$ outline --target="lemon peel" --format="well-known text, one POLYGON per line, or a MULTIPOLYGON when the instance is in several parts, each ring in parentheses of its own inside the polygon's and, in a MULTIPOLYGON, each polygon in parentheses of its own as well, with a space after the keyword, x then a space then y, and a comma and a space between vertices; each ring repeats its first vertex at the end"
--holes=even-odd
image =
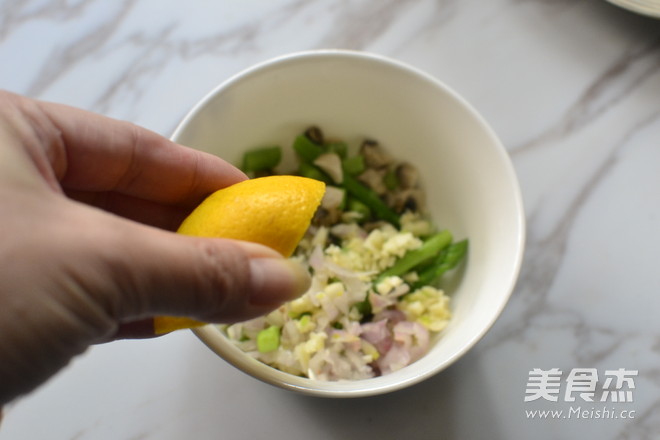
MULTIPOLYGON (((276 175, 247 180, 219 190, 209 196, 184 219, 177 232, 186 235, 204 237, 237 239, 261 244, 270 247, 286 257, 291 255, 307 230, 325 192, 325 183, 313 179, 297 176, 276 175)), ((164 334, 176 330, 201 326, 207 323, 184 317, 159 316, 154 318, 154 334, 164 334)))

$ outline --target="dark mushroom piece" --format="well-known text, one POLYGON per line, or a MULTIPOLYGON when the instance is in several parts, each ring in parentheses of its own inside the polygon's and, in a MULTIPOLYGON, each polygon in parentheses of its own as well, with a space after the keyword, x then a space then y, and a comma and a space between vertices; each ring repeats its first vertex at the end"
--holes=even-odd
POLYGON ((415 212, 422 211, 424 204, 423 195, 421 190, 416 188, 403 190, 395 194, 392 207, 396 212, 400 214, 406 211, 415 212))
POLYGON ((304 133, 305 136, 310 140, 316 144, 321 145, 325 144, 324 143, 324 136, 322 131, 319 127, 315 126, 310 126, 304 133))
POLYGON ((345 197, 345 190, 331 186, 327 186, 326 191, 322 200, 321 205, 317 210, 313 219, 313 223, 316 225, 329 226, 336 224, 340 221, 342 212, 340 207, 345 197))
POLYGON ((408 189, 415 188, 419 186, 419 174, 416 168, 411 165, 407 163, 400 163, 396 168, 395 172, 399 186, 402 190, 408 189))
POLYGON ((337 209, 327 209, 320 206, 316 211, 312 220, 312 224, 316 226, 331 226, 339 222, 341 218, 341 212, 337 209))
POLYGON ((373 168, 369 168, 358 176, 358 180, 363 183, 368 187, 375 192, 380 196, 384 196, 387 192, 387 188, 384 181, 386 170, 378 170, 373 168))
POLYGON ((393 160, 377 142, 372 140, 366 140, 361 144, 360 153, 364 158, 367 168, 374 168, 378 169, 386 167, 394 162, 393 160))

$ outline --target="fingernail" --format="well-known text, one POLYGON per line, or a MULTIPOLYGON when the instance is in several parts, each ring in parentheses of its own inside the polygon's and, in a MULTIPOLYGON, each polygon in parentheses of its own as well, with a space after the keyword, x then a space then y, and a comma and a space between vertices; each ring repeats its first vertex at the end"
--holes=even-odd
POLYGON ((273 305, 278 304, 295 299, 301 295, 309 288, 311 281, 309 273, 298 263, 292 260, 276 258, 257 258, 250 260, 251 276, 251 294, 249 302, 254 305, 273 305))

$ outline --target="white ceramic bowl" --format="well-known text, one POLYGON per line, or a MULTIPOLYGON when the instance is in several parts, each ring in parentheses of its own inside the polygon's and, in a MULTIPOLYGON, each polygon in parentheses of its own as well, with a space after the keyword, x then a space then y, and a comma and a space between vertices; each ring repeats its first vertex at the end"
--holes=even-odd
POLYGON ((660 18, 660 0, 606 0, 611 3, 634 12, 656 18, 660 18))
POLYGON ((506 304, 518 276, 524 246, 524 214, 518 182, 508 156, 495 134, 471 106, 447 86, 421 71, 393 60, 361 52, 328 50, 291 54, 257 65, 227 80, 205 97, 185 118, 173 136, 174 141, 212 153, 238 164, 245 150, 275 143, 289 148, 294 137, 312 124, 320 126, 326 134, 343 139, 354 145, 366 137, 376 139, 395 157, 408 160, 419 168, 427 194, 427 203, 435 224, 452 231, 457 239, 468 237, 470 242, 469 255, 458 283, 451 290, 453 317, 449 325, 434 342, 428 354, 416 362, 392 374, 360 381, 326 382, 303 378, 281 372, 247 356, 231 343, 212 325, 194 331, 209 348, 234 366, 267 383, 308 394, 333 397, 356 397, 390 392, 419 382, 444 369, 466 353, 490 328, 506 304))

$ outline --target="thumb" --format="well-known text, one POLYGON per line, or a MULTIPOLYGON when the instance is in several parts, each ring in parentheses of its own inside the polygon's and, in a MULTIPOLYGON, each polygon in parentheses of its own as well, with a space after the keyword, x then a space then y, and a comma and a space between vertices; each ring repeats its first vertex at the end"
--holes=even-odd
POLYGON ((294 299, 306 291, 310 283, 309 274, 300 264, 285 258, 272 249, 256 244, 226 239, 212 239, 186 236, 120 220, 123 226, 105 230, 113 231, 110 245, 104 263, 112 280, 102 299, 120 326, 119 336, 136 336, 124 330, 131 329, 149 335, 153 335, 153 327, 143 325, 157 315, 185 316, 206 322, 234 322, 249 319, 269 312, 285 302, 294 299), (137 326, 129 323, 142 322, 137 326))

